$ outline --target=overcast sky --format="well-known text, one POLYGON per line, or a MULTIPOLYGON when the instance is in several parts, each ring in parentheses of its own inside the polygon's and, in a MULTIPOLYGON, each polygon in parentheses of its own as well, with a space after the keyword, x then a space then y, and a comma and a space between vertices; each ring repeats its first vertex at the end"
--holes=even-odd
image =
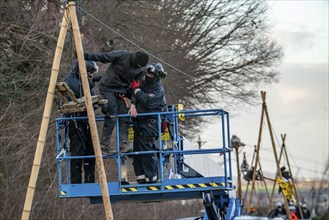
MULTIPOLYGON (((285 56, 281 65, 278 69, 280 73, 280 83, 263 88, 267 95, 266 100, 270 119, 274 132, 277 147, 282 145, 281 134, 287 134, 285 143, 288 151, 289 160, 294 176, 305 179, 311 177, 321 177, 325 165, 329 157, 328 148, 328 9, 328 0, 281 0, 273 0, 268 2, 271 8, 270 16, 274 24, 272 35, 284 49, 285 56)), ((233 112, 230 118, 231 134, 236 134, 247 145, 241 150, 246 152, 250 164, 254 147, 257 143, 262 109, 261 105, 233 112)), ((263 170, 273 170, 275 163, 269 132, 266 122, 263 128, 260 156, 260 160, 263 170)), ((259 92, 259 104, 262 100, 259 92)))

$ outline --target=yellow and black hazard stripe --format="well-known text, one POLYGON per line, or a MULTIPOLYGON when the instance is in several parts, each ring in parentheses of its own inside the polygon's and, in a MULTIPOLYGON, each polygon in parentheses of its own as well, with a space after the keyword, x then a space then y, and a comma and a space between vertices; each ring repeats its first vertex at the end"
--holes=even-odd
MULTIPOLYGON (((139 191, 138 188, 134 187, 125 187, 124 189, 123 187, 121 191, 124 192, 137 192, 139 191)), ((149 186, 145 188, 147 189, 146 190, 156 191, 161 189, 161 187, 159 186, 149 186)))
POLYGON ((139 190, 135 187, 124 187, 126 188, 122 188, 122 192, 136 192, 139 190))
POLYGON ((147 188, 147 190, 156 191, 161 189, 161 187, 159 186, 150 186, 145 188, 147 188))
MULTIPOLYGON (((202 188, 210 188, 208 187, 214 188, 218 188, 225 185, 223 184, 225 183, 218 183, 212 182, 214 183, 208 183, 190 184, 182 184, 170 185, 166 185, 165 188, 167 190, 183 189, 202 188)), ((120 191, 125 192, 137 192, 140 190, 136 187, 125 187, 120 191)), ((159 186, 150 186, 146 187, 146 190, 151 191, 156 191, 161 189, 161 187, 159 186)), ((144 188, 143 191, 145 190, 144 188)))
POLYGON ((185 184, 179 185, 181 184, 175 185, 170 185, 164 187, 168 190, 181 189, 201 188, 205 188, 210 187, 216 188, 225 185, 222 183, 216 183, 212 182, 214 183, 207 183, 191 184, 185 184))

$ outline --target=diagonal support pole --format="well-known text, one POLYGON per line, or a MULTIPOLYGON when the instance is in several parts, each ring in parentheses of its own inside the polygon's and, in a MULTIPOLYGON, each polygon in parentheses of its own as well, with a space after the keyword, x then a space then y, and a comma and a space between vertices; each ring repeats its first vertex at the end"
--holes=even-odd
MULTIPOLYGON (((282 174, 280 168, 280 164, 277 153, 276 149, 275 140, 274 142, 274 137, 272 129, 272 126, 270 120, 269 114, 267 109, 265 100, 266 96, 266 92, 262 91, 262 95, 263 103, 265 103, 265 111, 266 115, 267 123, 269 129, 272 146, 275 160, 278 172, 278 176, 282 179, 282 174)), ((290 212, 288 204, 287 198, 283 195, 285 210, 286 208, 286 213, 288 218, 290 219, 290 212)))
POLYGON ((298 210, 301 215, 301 219, 304 219, 303 213, 301 207, 299 197, 297 192, 295 180, 293 176, 289 160, 287 152, 285 143, 286 135, 287 134, 282 135, 281 133, 282 142, 283 142, 282 148, 283 148, 287 163, 289 170, 290 176, 291 174, 291 179, 293 187, 296 200, 298 210))
POLYGON ((78 60, 80 73, 84 92, 86 106, 91 133, 94 150, 96 159, 96 166, 100 182, 102 193, 103 203, 105 211, 105 215, 107 220, 113 219, 113 215, 110 200, 108 188, 107 184, 107 180, 102 156, 96 122, 91 96, 88 80, 83 50, 80 33, 76 12, 75 2, 69 2, 68 5, 69 10, 71 19, 74 38, 78 60))
POLYGON ((66 10, 65 10, 61 25, 61 27, 59 35, 56 49, 52 67, 50 80, 47 94, 43 116, 35 154, 27 191, 23 211, 21 220, 29 219, 34 195, 38 176, 41 164, 41 161, 45 143, 45 141, 48 129, 50 117, 54 96, 56 84, 58 76, 59 69, 64 43, 68 28, 68 15, 66 10))
POLYGON ((95 154, 97 171, 99 176, 106 219, 111 220, 113 219, 113 215, 110 200, 106 176, 104 165, 100 148, 99 138, 97 128, 88 81, 87 74, 83 52, 79 27, 76 12, 76 8, 75 3, 71 1, 68 4, 64 12, 61 27, 54 58, 53 63, 50 80, 41 126, 32 169, 21 219, 24 220, 28 220, 30 216, 34 193, 35 193, 36 184, 41 164, 41 160, 44 148, 50 117, 58 75, 61 57, 68 28, 68 21, 71 19, 77 55, 84 93, 88 116, 89 124, 91 129, 91 133, 95 154))
MULTIPOLYGON (((278 172, 277 170, 276 174, 273 184, 272 190, 269 207, 270 207, 271 210, 272 206, 272 202, 274 197, 274 193, 276 185, 276 181, 275 181, 278 177, 279 173, 278 175, 279 170, 278 172)), ((280 152, 279 159, 279 164, 281 163, 281 159, 283 154, 284 140, 283 138, 283 141, 280 152)))
POLYGON ((263 122, 264 118, 265 110, 266 106, 265 99, 266 95, 264 98, 263 95, 263 93, 262 92, 263 102, 262 111, 261 116, 259 132, 257 145, 255 150, 256 152, 255 165, 251 164, 251 166, 253 169, 252 183, 249 197, 247 209, 247 210, 248 215, 251 207, 252 202, 253 194, 255 188, 256 172, 259 159, 259 152, 262 133, 263 122))

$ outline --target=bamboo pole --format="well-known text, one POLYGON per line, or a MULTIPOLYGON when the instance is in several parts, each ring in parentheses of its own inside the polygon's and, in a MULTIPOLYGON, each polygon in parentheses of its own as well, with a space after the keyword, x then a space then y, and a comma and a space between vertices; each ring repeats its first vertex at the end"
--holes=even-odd
POLYGON ((65 9, 61 25, 61 27, 59 35, 56 49, 53 63, 52 67, 50 80, 47 94, 43 116, 38 140, 34 159, 31 173, 30 177, 27 191, 25 201, 21 219, 24 220, 29 219, 31 211, 32 204, 38 176, 40 168, 42 156, 44 148, 50 117, 54 96, 55 89, 58 75, 60 62, 62 54, 64 42, 67 33, 68 25, 67 13, 65 9))
MULTIPOLYGON (((268 205, 270 205, 270 209, 272 209, 272 202, 274 197, 274 193, 276 185, 276 181, 275 180, 277 179, 278 175, 279 170, 278 172, 277 170, 276 174, 273 184, 271 196, 270 200, 270 204, 268 205)), ((280 164, 281 162, 281 160, 283 152, 283 144, 284 144, 283 142, 280 150, 279 161, 280 164)))
MULTIPOLYGON (((262 172, 262 179, 260 180, 262 180, 265 187, 266 192, 268 199, 268 201, 270 201, 270 197, 268 192, 268 188, 265 180, 266 178, 265 179, 262 172)), ((259 165, 259 169, 262 171, 261 163, 258 161, 259 165)))
POLYGON ((84 92, 86 106, 93 144, 95 154, 96 162, 96 166, 98 174, 100 180, 100 184, 102 192, 103 204, 104 206, 106 219, 110 220, 113 219, 113 215, 110 200, 107 182, 101 150, 100 145, 96 122, 91 97, 88 80, 84 57, 83 50, 78 22, 76 12, 75 2, 69 2, 68 6, 71 18, 74 38, 78 60, 80 73, 84 92))
POLYGON ((296 188, 296 184, 292 173, 290 164, 286 149, 285 144, 286 134, 281 135, 281 136, 283 143, 283 149, 286 157, 287 163, 289 170, 290 176, 291 174, 291 179, 294 190, 294 192, 296 200, 296 205, 298 206, 298 210, 301 215, 301 219, 304 219, 303 213, 301 207, 299 198, 296 188))
MULTIPOLYGON (((264 105, 265 106, 264 109, 266 115, 267 123, 269 129, 272 146, 274 155, 277 168, 279 176, 282 180, 282 173, 281 173, 279 161, 276 149, 276 147, 273 134, 272 128, 270 120, 268 111, 266 105, 266 100, 265 102, 266 96, 266 92, 263 91, 261 92, 264 105)), ((289 220, 290 218, 290 212, 288 204, 287 198, 283 195, 285 210, 286 208, 286 213, 289 220)))
POLYGON ((252 201, 253 193, 255 186, 256 173, 258 161, 259 159, 259 153, 261 138, 262 134, 262 130, 264 117, 265 107, 266 109, 266 102, 265 104, 263 99, 262 110, 260 124, 259 132, 258 136, 258 140, 256 148, 256 152, 255 165, 251 164, 251 168, 253 168, 252 184, 250 192, 248 204, 247 208, 247 212, 249 215, 249 209, 250 211, 252 201))
MULTIPOLYGON (((242 204, 242 208, 240 209, 244 210, 245 206, 245 200, 247 197, 249 189, 250 183, 250 179, 247 184, 246 190, 244 196, 242 204)), ((251 164, 251 168, 253 167, 252 164, 253 165, 256 152, 256 147, 258 146, 254 145, 254 150, 252 159, 251 164)))

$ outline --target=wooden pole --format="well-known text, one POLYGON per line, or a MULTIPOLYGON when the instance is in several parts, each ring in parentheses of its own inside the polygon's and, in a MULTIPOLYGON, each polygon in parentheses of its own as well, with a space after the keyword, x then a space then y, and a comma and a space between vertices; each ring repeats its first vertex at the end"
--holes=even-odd
POLYGON ((69 10, 71 19, 76 51, 78 59, 79 67, 85 99, 86 106, 93 144, 95 154, 96 162, 96 166, 100 182, 102 192, 103 204, 104 206, 106 219, 113 220, 113 215, 110 200, 107 182, 101 150, 100 145, 96 122, 92 102, 88 80, 83 51, 79 27, 76 12, 76 7, 74 2, 69 2, 68 5, 69 10))
POLYGON ((281 135, 281 136, 283 143, 283 149, 286 157, 287 163, 289 170, 289 174, 290 172, 291 179, 295 194, 296 201, 298 208, 299 212, 301 215, 301 219, 305 219, 304 218, 302 210, 300 203, 298 194, 296 188, 296 184, 294 179, 293 176, 291 169, 289 160, 286 149, 285 144, 286 134, 281 135))
POLYGON ((253 193, 255 186, 256 173, 258 161, 259 159, 259 152, 261 139, 262 133, 262 129, 264 117, 265 107, 266 109, 266 102, 265 104, 263 99, 262 109, 262 113, 261 116, 259 132, 257 145, 256 148, 256 152, 255 165, 251 164, 251 168, 253 168, 252 184, 250 192, 248 204, 247 208, 247 212, 249 215, 249 211, 251 207, 252 201, 253 193))
MULTIPOLYGON (((276 149, 276 147, 273 134, 272 128, 270 120, 268 111, 266 105, 266 100, 265 102, 266 96, 266 92, 263 91, 261 92, 262 96, 264 109, 266 116, 268 127, 269 129, 272 146, 275 159, 278 172, 280 178, 282 179, 282 174, 280 169, 280 165, 276 149)), ((284 203, 288 219, 290 219, 290 212, 287 200, 287 199, 283 194, 284 202, 284 203)))
MULTIPOLYGON (((266 192, 268 199, 268 201, 270 201, 270 197, 268 192, 268 188, 264 177, 262 174, 262 179, 260 180, 262 180, 265 187, 266 192)), ((259 168, 262 172, 262 168, 260 163, 258 160, 259 166, 259 168)))
POLYGON ((237 170, 238 178, 237 176, 238 182, 237 196, 236 197, 240 199, 242 199, 242 192, 241 177, 241 173, 239 163, 240 165, 239 160, 239 146, 240 145, 236 144, 231 146, 234 148, 235 148, 237 161, 237 170))
MULTIPOLYGON (((245 193, 242 202, 243 200, 242 204, 242 208, 240 209, 244 210, 245 206, 245 200, 247 197, 249 189, 250 184, 250 180, 248 180, 248 181, 245 193)), ((251 168, 253 167, 252 164, 253 165, 256 152, 257 147, 258 146, 254 145, 254 151, 251 163, 251 168)))
POLYGON ((25 201, 21 219, 24 220, 29 219, 37 180, 40 168, 42 156, 44 148, 47 132, 49 124, 50 116, 53 102, 55 90, 59 69, 60 62, 62 54, 63 48, 64 43, 67 32, 68 26, 68 22, 67 13, 65 9, 61 25, 61 27, 59 35, 56 49, 53 63, 52 67, 50 80, 47 94, 43 116, 38 140, 34 159, 31 173, 30 177, 27 191, 25 201))
MULTIPOLYGON (((279 171, 277 170, 275 178, 273 184, 272 192, 271 195, 270 202, 269 206, 271 210, 272 208, 272 202, 274 197, 274 193, 276 185, 276 181, 275 181, 277 178, 279 174, 278 173, 279 171)), ((282 144, 279 157, 279 163, 281 163, 281 160, 283 152, 283 144, 285 143, 282 143, 282 144)))

